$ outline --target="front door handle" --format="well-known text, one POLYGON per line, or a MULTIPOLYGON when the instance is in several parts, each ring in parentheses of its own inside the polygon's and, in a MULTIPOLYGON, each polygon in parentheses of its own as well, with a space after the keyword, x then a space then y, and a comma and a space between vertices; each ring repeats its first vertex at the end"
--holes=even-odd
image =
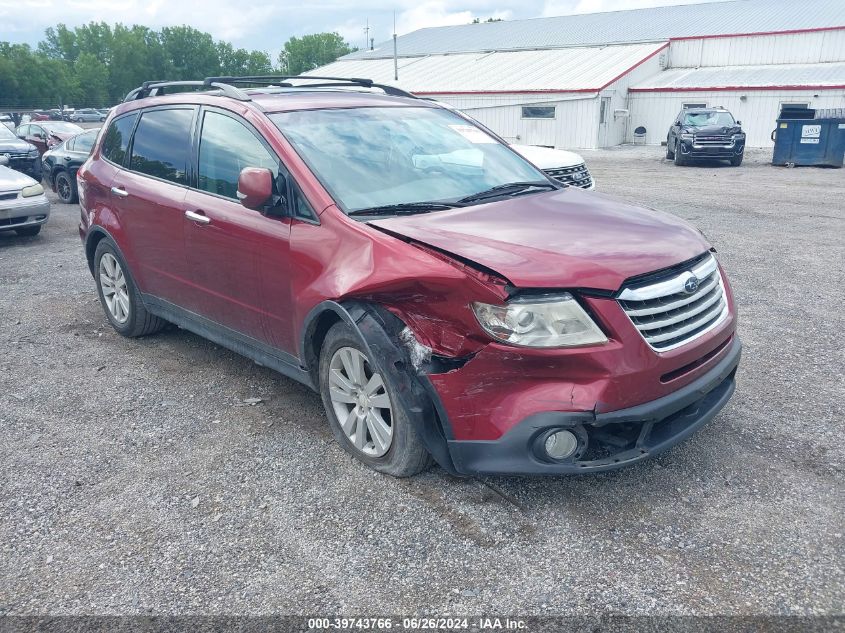
POLYGON ((201 213, 196 212, 188 210, 184 212, 185 217, 193 221, 203 225, 211 224, 211 219, 207 216, 201 213))
POLYGON ((117 196, 122 197, 124 198, 129 196, 129 194, 125 189, 117 187, 111 187, 111 193, 117 196))

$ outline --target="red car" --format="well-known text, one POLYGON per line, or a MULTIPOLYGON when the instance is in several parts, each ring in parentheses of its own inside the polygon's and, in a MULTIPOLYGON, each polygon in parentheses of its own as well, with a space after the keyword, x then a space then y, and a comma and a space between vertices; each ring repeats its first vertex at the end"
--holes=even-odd
POLYGON ((713 418, 732 396, 740 353, 733 296, 724 273, 703 234, 678 218, 552 181, 492 133, 454 111, 367 80, 316 79, 318 85, 274 76, 269 87, 242 89, 243 80, 213 77, 202 82, 144 84, 113 111, 89 159, 78 172, 82 241, 107 319, 125 337, 153 334, 171 321, 318 390, 338 442, 366 465, 398 477, 416 474, 434 461, 451 473, 583 473, 614 469, 646 459, 682 441, 713 418), (182 85, 207 85, 208 92, 161 94, 182 85))
POLYGON ((72 123, 60 121, 40 121, 36 123, 29 123, 19 126, 15 133, 18 137, 36 146, 41 155, 59 145, 66 140, 85 131, 81 127, 72 123))

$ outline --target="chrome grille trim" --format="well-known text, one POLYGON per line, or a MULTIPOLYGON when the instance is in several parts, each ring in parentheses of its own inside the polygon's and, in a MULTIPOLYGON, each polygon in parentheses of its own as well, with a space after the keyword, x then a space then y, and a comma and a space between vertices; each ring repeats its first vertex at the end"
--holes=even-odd
POLYGON ((552 168, 543 170, 546 175, 564 184, 584 188, 591 187, 593 180, 584 162, 580 164, 568 167, 552 168))
POLYGON ((661 352, 677 348, 694 340, 716 327, 726 319, 729 313, 723 279, 714 256, 710 255, 687 271, 670 273, 670 277, 642 286, 634 285, 624 288, 618 296, 619 303, 639 333, 652 349, 661 352), (699 280, 697 290, 688 294, 684 288, 687 281, 694 276, 699 280))

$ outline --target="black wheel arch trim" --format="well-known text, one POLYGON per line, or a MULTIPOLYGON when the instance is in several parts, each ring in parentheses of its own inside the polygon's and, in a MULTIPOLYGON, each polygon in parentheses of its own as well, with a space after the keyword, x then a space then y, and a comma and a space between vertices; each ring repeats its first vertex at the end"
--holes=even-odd
POLYGON ((447 417, 437 394, 426 375, 417 370, 412 363, 409 350, 400 338, 400 334, 407 326, 401 319, 381 305, 358 300, 349 300, 340 302, 328 300, 316 305, 305 318, 300 343, 300 358, 305 365, 305 370, 313 374, 317 367, 309 366, 308 357, 313 358, 314 354, 309 352, 310 335, 316 331, 316 323, 328 312, 332 312, 355 331, 370 358, 380 373, 389 376, 398 387, 393 394, 407 415, 419 437, 437 463, 446 471, 455 475, 459 474, 455 467, 449 450, 448 441, 453 438, 447 417))

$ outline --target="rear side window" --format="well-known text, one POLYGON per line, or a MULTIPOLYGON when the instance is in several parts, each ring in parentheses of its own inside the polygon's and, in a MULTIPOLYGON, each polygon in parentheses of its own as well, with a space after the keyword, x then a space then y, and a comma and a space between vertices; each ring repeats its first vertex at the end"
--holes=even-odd
POLYGON ((187 182, 186 174, 191 147, 190 137, 194 111, 190 109, 168 109, 143 112, 133 139, 129 168, 135 171, 183 185, 187 182))
POLYGON ((257 167, 270 169, 276 179, 279 169, 277 160, 248 128, 233 118, 209 110, 204 116, 199 148, 198 189, 236 200, 238 178, 241 170, 246 167, 257 167))
POLYGON ((118 165, 123 165, 132 129, 134 125, 137 115, 133 114, 116 119, 111 123, 105 135, 102 146, 102 154, 109 161, 118 165))
POLYGON ((73 146, 71 149, 78 152, 86 153, 90 153, 94 142, 97 137, 97 133, 95 132, 78 135, 71 140, 73 146))

